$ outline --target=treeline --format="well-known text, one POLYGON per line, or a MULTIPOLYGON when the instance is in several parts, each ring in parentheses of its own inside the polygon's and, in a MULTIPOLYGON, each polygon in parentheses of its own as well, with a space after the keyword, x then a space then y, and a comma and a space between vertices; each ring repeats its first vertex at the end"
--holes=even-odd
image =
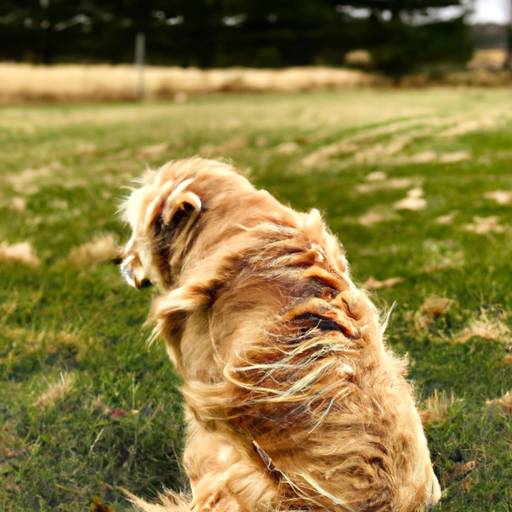
POLYGON ((359 49, 368 50, 372 57, 370 65, 381 71, 397 74, 433 63, 463 64, 472 54, 471 29, 463 22, 468 8, 459 0, 353 0, 348 4, 336 0, 0 0, 0 59, 40 63, 89 62, 127 63, 133 61, 134 42, 137 32, 145 33, 147 45, 147 61, 155 65, 197 66, 202 68, 236 66, 275 67, 318 64, 325 65, 342 65, 348 52, 359 49))

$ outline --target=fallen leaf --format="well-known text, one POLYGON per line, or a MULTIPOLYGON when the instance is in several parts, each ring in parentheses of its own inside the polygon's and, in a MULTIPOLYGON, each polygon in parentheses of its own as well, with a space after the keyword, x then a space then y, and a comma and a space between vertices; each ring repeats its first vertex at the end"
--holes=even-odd
POLYGON ((358 218, 358 222, 363 225, 368 226, 385 221, 385 217, 381 214, 375 213, 368 213, 358 218))
POLYGON ((507 414, 512 415, 512 391, 508 391, 508 392, 498 399, 486 401, 486 405, 496 405, 504 410, 507 414))
POLYGON ((468 478, 461 484, 461 488, 467 493, 468 493, 471 491, 473 484, 473 480, 472 478, 468 478))
POLYGON ((111 261, 111 260, 119 255, 119 251, 116 243, 112 235, 105 235, 107 236, 93 238, 95 239, 71 250, 68 256, 68 261, 72 262, 79 267, 94 267, 111 261))
POLYGON ((472 157, 470 153, 466 151, 462 151, 458 152, 446 153, 440 156, 440 162, 445 163, 456 163, 458 162, 471 160, 472 157))
POLYGON ((366 176, 366 181, 371 182, 378 181, 382 181, 387 179, 387 174, 384 172, 380 171, 376 171, 371 173, 366 176))
POLYGON ((423 196, 424 195, 424 191, 420 188, 413 188, 406 193, 407 197, 412 198, 419 198, 423 196))
POLYGON ((508 191, 503 191, 497 190, 499 191, 488 192, 483 194, 484 199, 491 199, 495 200, 497 204, 502 205, 508 205, 512 203, 512 192, 508 191))
POLYGON ((92 498, 90 506, 90 512, 114 512, 114 510, 110 507, 102 503, 102 500, 100 496, 96 495, 92 497, 92 498))
POLYGON ((463 229, 467 231, 473 232, 477 234, 484 234, 490 232, 499 233, 503 233, 505 229, 503 226, 499 225, 499 217, 495 216, 485 217, 480 217, 476 216, 473 218, 474 224, 466 224, 463 229))
POLYGON ((451 224, 457 214, 457 212, 454 212, 447 214, 436 218, 436 223, 441 224, 451 224))
POLYGON ((456 476, 462 476, 475 469, 477 465, 477 461, 473 460, 466 463, 455 466, 453 473, 456 476))
POLYGON ((427 328, 430 323, 434 321, 440 316, 448 312, 454 302, 453 300, 447 298, 436 296, 431 296, 426 299, 415 315, 419 325, 422 328, 427 328))
POLYGON ((433 422, 440 422, 444 420, 447 414, 449 408, 455 401, 453 394, 449 397, 445 392, 438 393, 437 389, 436 389, 433 396, 429 397, 426 401, 425 406, 419 412, 422 423, 425 426, 433 422))
POLYGON ((512 334, 509 328, 505 324, 500 321, 495 319, 490 319, 487 315, 483 315, 479 318, 471 321, 466 329, 465 329, 454 338, 454 341, 460 343, 464 343, 473 337, 479 337, 499 341, 505 343, 510 343, 512 340, 512 334))
POLYGON ((49 385, 48 389, 33 403, 33 406, 39 409, 45 409, 48 407, 55 405, 56 402, 62 400, 67 395, 74 385, 75 375, 71 373, 63 372, 57 382, 49 385))
POLYGON ((370 180, 370 182, 356 185, 356 192, 363 194, 374 193, 383 190, 392 189, 400 189, 407 188, 413 185, 413 181, 408 178, 393 178, 391 179, 386 179, 370 180))
POLYGON ((410 157, 410 162, 413 163, 426 163, 431 162, 437 159, 437 154, 433 151, 425 151, 427 152, 418 153, 410 157))
POLYGON ((421 197, 407 197, 394 203, 394 208, 398 210, 408 210, 417 211, 425 209, 427 205, 427 201, 421 197))
POLYGON ((135 157, 139 159, 150 158, 154 158, 160 156, 166 152, 169 146, 168 142, 143 147, 136 153, 135 157))
POLYGON ((282 154, 291 154, 297 151, 300 147, 296 142, 288 142, 278 145, 275 149, 276 152, 282 154))
POLYGON ((361 288, 368 289, 375 289, 373 290, 384 288, 388 288, 400 283, 404 282, 404 279, 400 277, 395 277, 386 279, 382 281, 376 280, 373 276, 368 278, 361 288))
POLYGON ((200 152, 201 156, 209 157, 218 154, 229 153, 227 152, 233 151, 244 148, 248 145, 249 141, 246 137, 238 137, 219 145, 208 144, 201 147, 200 152))
POLYGON ((31 266, 35 266, 39 265, 40 261, 33 253, 31 244, 27 241, 9 245, 6 241, 0 242, 0 261, 19 263, 31 266))

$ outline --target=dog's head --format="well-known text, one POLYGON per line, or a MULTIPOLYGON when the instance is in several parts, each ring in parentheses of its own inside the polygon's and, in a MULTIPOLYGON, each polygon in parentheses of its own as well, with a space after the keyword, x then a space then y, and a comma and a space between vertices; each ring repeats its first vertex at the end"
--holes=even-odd
POLYGON ((167 163, 159 169, 146 171, 140 180, 141 187, 133 189, 121 207, 122 218, 132 227, 132 236, 124 248, 120 258, 121 272, 130 285, 140 288, 149 283, 156 285, 161 291, 166 292, 174 288, 187 262, 196 262, 204 259, 208 250, 219 242, 230 238, 235 230, 242 230, 263 220, 280 225, 295 225, 298 214, 282 205, 265 191, 257 190, 233 168, 224 162, 194 158, 167 163), (201 238, 201 244, 195 243, 201 238), (202 248, 196 251, 199 244, 202 248))
POLYGON ((203 207, 202 202, 198 194, 191 190, 191 186, 201 166, 199 161, 190 160, 188 165, 175 166, 171 162, 158 171, 147 171, 140 180, 142 187, 133 190, 121 208, 123 218, 132 227, 132 236, 122 251, 120 268, 122 275, 131 286, 139 289, 149 284, 153 284, 163 291, 171 288, 177 276, 185 248, 203 207))

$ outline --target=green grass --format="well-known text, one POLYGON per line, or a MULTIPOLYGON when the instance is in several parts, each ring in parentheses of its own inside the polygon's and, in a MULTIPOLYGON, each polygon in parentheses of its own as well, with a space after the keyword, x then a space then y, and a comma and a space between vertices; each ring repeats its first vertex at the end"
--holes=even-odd
POLYGON ((6 511, 49 510, 85 511, 96 496, 117 511, 130 509, 120 488, 152 499, 163 486, 178 489, 185 485, 178 460, 183 441, 183 421, 178 378, 160 343, 148 348, 143 327, 153 291, 137 292, 127 287, 112 264, 79 267, 67 258, 71 249, 111 232, 122 244, 130 234, 115 215, 130 180, 140 174, 146 164, 157 166, 168 160, 194 155, 211 144, 242 169, 251 169, 252 180, 298 210, 318 207, 346 248, 356 282, 401 276, 404 282, 373 294, 382 310, 397 301, 388 330, 388 341, 397 353, 408 355, 420 405, 436 394, 453 398, 443 419, 428 424, 427 431, 435 468, 445 492, 441 510, 510 512, 512 508, 512 418, 496 405, 486 404, 512 388, 512 364, 506 360, 509 337, 504 330, 495 340, 474 336, 460 343, 461 334, 477 320, 512 328, 512 207, 482 197, 485 192, 512 189, 512 99, 509 90, 462 90, 436 89, 417 91, 354 91, 280 95, 229 95, 197 97, 185 103, 1 108, 0 113, 0 239, 12 243, 30 241, 41 263, 35 267, 0 260, 0 509, 6 511), (409 178, 409 187, 362 193, 356 188, 374 171, 386 172, 389 178, 409 178), (395 211, 392 206, 414 186, 423 188, 428 207, 418 211, 395 211), (421 305, 433 294, 454 300, 450 309, 431 321, 424 321, 421 305), (474 233, 464 228, 476 217, 499 216, 500 232, 474 233), (68 379, 67 391, 44 407, 35 407, 36 400, 62 378, 68 379), (304 158, 344 139, 351 147, 317 159, 315 165, 305 166, 304 158), (380 213, 388 220, 365 227, 358 220, 368 212, 380 213), (166 142, 167 148, 152 156, 137 158, 142 148, 166 142), (415 155, 431 151, 437 154, 426 163, 414 163, 415 155), (463 152, 458 162, 443 163, 443 155, 463 152), (19 212, 13 206, 16 196, 26 199, 26 208, 19 212), (452 223, 438 224, 436 218, 455 212, 452 223), (442 133, 456 126, 461 128, 451 135, 442 133))

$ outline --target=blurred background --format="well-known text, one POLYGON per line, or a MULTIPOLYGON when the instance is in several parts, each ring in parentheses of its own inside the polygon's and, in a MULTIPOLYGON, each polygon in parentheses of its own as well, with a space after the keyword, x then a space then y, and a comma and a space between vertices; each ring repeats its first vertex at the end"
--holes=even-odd
POLYGON ((258 90, 276 87, 270 78, 251 79, 241 75, 219 76, 202 75, 197 71, 224 68, 276 69, 299 66, 316 66, 352 69, 371 74, 371 78, 363 74, 317 78, 314 84, 300 83, 298 88, 375 83, 418 85, 443 82, 479 85, 508 85, 511 77, 502 71, 512 68, 511 57, 510 0, 353 0, 347 3, 336 0, 140 0, 79 1, 51 0, 26 1, 2 0, 0 4, 0 61, 11 64, 0 68, 0 82, 4 83, 3 99, 28 99, 63 94, 62 80, 67 81, 68 96, 102 97, 125 99, 142 94, 144 85, 148 96, 164 97, 182 92, 240 89, 258 90), (53 74, 29 74, 28 65, 67 65, 68 75, 53 68, 53 74), (123 65, 133 65, 136 60, 149 66, 145 77, 128 75, 123 65), (164 76, 162 67, 187 68, 196 74, 164 76), (117 76, 105 77, 105 65, 117 66, 117 76), (82 64, 81 70, 70 68, 71 64, 82 64))

